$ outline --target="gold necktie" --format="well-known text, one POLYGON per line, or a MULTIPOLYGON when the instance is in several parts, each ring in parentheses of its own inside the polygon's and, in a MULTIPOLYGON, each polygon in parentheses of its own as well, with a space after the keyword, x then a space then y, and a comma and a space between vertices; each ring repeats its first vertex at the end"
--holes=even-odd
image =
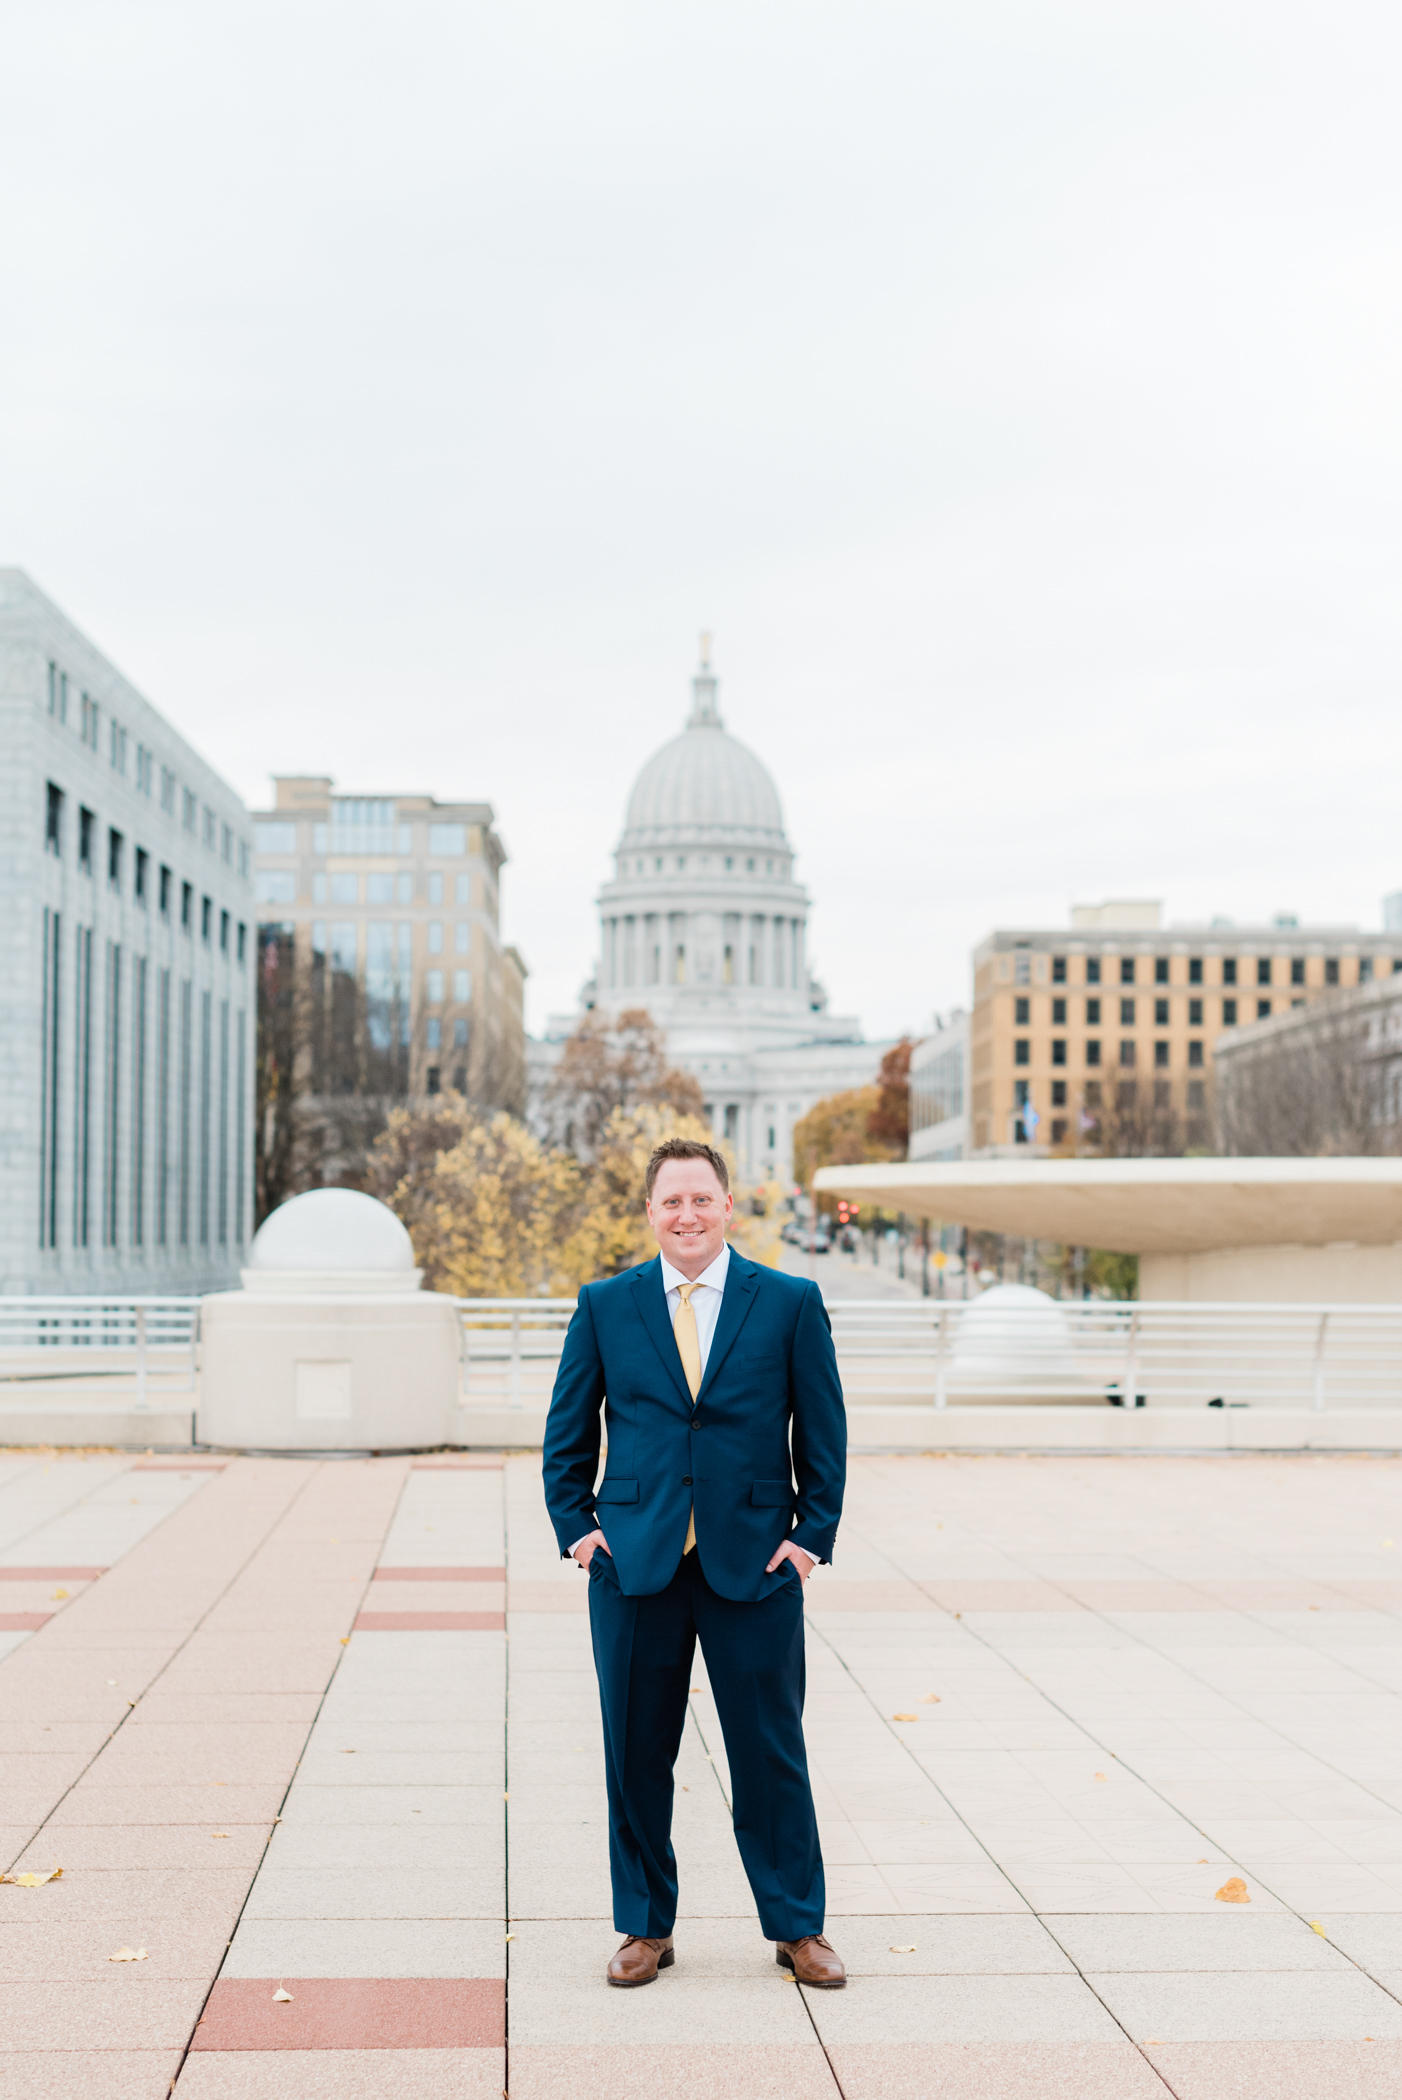
MULTIPOLYGON (((680 1359, 694 1406, 702 1380, 702 1370, 697 1322, 691 1296, 697 1285, 692 1283, 678 1286, 679 1306, 673 1325, 680 1359)), ((692 1551, 696 1543, 696 1535, 693 1502, 684 1549, 684 1556, 692 1551)))

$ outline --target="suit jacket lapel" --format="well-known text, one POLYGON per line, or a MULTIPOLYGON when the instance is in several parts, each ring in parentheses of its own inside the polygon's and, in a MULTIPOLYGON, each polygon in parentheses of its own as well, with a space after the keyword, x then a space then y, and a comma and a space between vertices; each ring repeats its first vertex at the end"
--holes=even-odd
POLYGON ((705 1373, 697 1398, 697 1404, 704 1400, 755 1302, 759 1272, 757 1265, 738 1256, 732 1248, 721 1308, 713 1336, 705 1373))
POLYGON ((685 1380, 661 1282, 660 1259, 655 1258, 633 1272, 634 1300, 643 1323, 689 1414, 692 1407, 691 1396, 685 1380))

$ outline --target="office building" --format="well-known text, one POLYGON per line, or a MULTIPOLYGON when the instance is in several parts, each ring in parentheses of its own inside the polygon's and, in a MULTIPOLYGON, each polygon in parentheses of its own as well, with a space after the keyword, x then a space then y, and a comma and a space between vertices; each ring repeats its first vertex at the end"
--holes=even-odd
POLYGON ((253 1038, 252 905, 249 820, 237 795, 21 570, 0 569, 0 807, 5 1000, 0 1015, 0 1288, 13 1293, 186 1292, 234 1284, 251 1227, 253 1038))
POLYGON ((305 981, 333 1001, 337 982, 358 988, 368 1042, 382 1057, 374 1087, 407 1097, 430 1097, 451 1086, 482 1106, 523 1111, 525 1088, 523 999, 526 968, 515 948, 502 945, 499 928, 500 876, 506 855, 487 802, 438 802, 428 795, 339 796, 328 776, 278 776, 273 807, 254 813, 255 881, 261 939, 290 939, 305 981))
POLYGON ((909 1069, 909 1128, 908 1157, 913 1160, 955 1161, 969 1156, 970 1126, 968 1099, 970 1016, 964 1009, 954 1009, 948 1017, 935 1016, 932 1032, 913 1045, 909 1069))
POLYGON ((1213 1141, 1211 1082, 1215 1041, 1227 1029, 1264 1019, 1385 975, 1402 965, 1402 929, 1366 933, 1353 926, 1307 925, 1283 915, 1262 926, 1225 920, 1164 926, 1158 902, 1125 901, 1073 908, 1069 929, 998 929, 975 949, 970 1054, 970 1093, 973 1157, 1017 1154, 1024 1146, 1055 1154, 1098 1149, 1104 1118, 1139 1118, 1140 1143, 1153 1143, 1155 1125, 1189 1147, 1209 1149, 1213 1141))

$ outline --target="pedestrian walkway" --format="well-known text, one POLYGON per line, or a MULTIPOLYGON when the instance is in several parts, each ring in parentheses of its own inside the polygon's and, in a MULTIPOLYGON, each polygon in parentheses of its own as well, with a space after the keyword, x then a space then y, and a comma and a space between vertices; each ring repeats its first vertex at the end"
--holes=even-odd
POLYGON ((809 1585, 809 1740, 829 1877, 829 1931, 852 1975, 845 1993, 809 1992, 779 1972, 758 1930, 729 1831, 725 1750, 700 1665, 678 1772, 676 1835, 683 1894, 676 1967, 643 1992, 610 1992, 601 1977, 611 1947, 600 1732, 582 1574, 559 1560, 540 1505, 538 1459, 202 1460, 0 1456, 0 1862, 0 2094, 43 2099, 200 2100, 653 2100, 1151 2100, 1315 2100, 1332 2093, 1396 2100, 1402 2076, 1402 1464, 1388 1460, 856 1458, 837 1562, 809 1585))

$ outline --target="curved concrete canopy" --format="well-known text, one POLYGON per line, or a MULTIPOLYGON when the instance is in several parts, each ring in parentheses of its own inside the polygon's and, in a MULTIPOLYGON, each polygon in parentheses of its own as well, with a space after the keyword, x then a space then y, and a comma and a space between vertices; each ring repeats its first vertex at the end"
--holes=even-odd
POLYGON ((828 1167, 814 1177, 818 1191, 969 1228, 1139 1254, 1187 1254, 1230 1247, 1402 1243, 1402 1158, 1196 1158, 913 1163, 828 1167))

